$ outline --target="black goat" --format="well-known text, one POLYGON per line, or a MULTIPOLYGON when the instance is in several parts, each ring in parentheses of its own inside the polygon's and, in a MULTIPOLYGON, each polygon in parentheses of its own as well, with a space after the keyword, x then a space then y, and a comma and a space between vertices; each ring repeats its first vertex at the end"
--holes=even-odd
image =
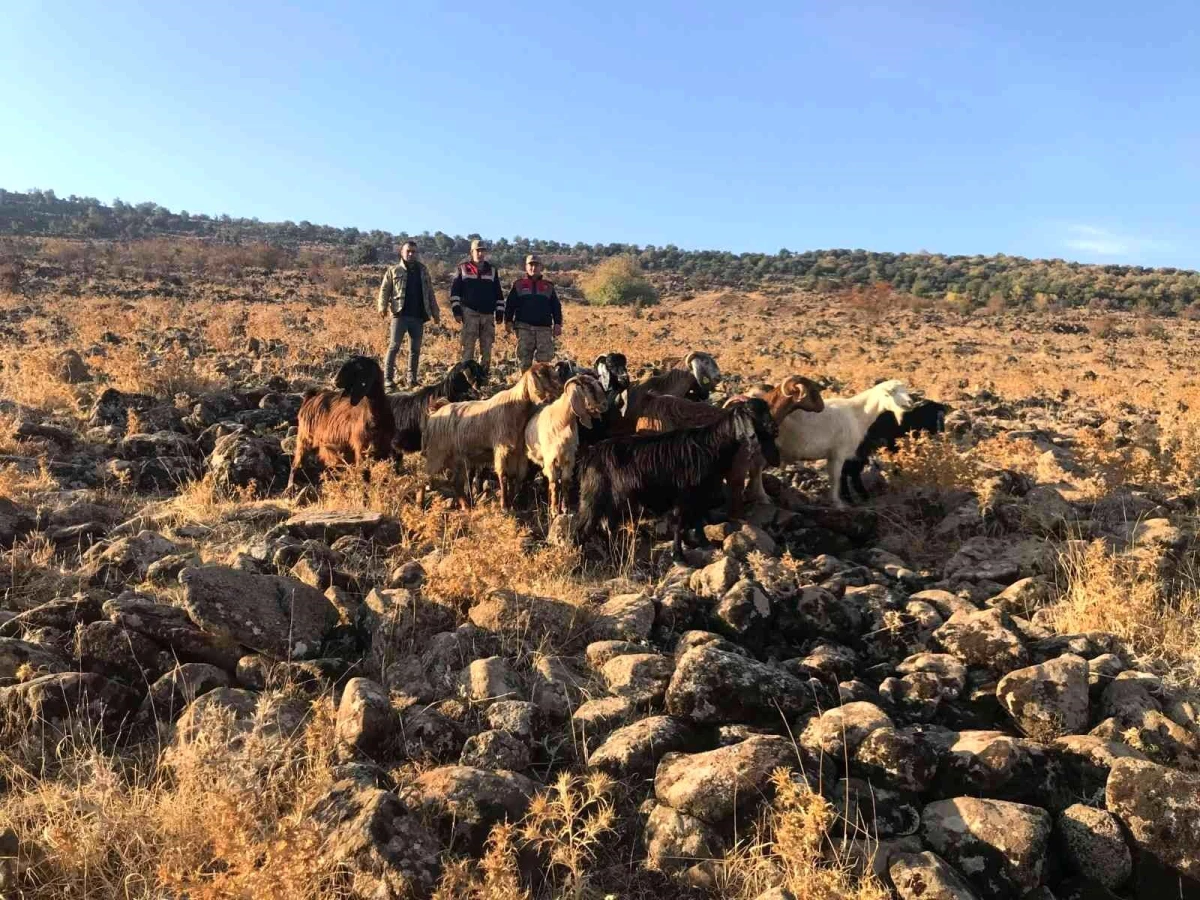
POLYGON ((734 465, 740 451, 761 452, 772 466, 780 462, 775 440, 778 428, 765 401, 755 398, 738 403, 709 425, 669 432, 616 437, 588 448, 581 464, 578 542, 585 543, 604 522, 612 529, 627 506, 636 506, 655 515, 674 511, 673 558, 683 560, 682 538, 685 530, 695 530, 711 498, 734 465))
POLYGON ((865 499, 870 496, 861 478, 862 471, 873 455, 881 450, 886 450, 890 453, 896 452, 898 438, 907 434, 924 433, 937 434, 945 431, 945 417, 950 407, 934 401, 922 401, 904 413, 902 420, 898 424, 892 412, 881 413, 871 425, 855 452, 854 457, 845 461, 841 474, 841 493, 847 500, 854 500, 852 488, 865 499))
POLYGON ((612 424, 624 414, 624 403, 617 398, 629 389, 630 381, 625 354, 617 352, 609 352, 598 357, 592 368, 604 391, 608 404, 604 415, 596 419, 591 427, 579 429, 580 445, 590 446, 610 437, 612 424))
POLYGON ((453 365, 440 381, 412 392, 389 395, 396 426, 394 452, 398 454, 403 452, 412 453, 420 451, 423 430, 429 415, 446 402, 459 402, 473 398, 477 390, 486 380, 486 372, 477 360, 467 360, 453 365))

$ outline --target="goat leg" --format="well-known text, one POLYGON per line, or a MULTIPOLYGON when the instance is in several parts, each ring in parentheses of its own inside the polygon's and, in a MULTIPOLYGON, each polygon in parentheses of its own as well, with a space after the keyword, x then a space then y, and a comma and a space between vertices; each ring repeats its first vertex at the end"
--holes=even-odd
POLYGON ((673 511, 674 524, 673 533, 672 558, 676 562, 682 563, 686 561, 683 551, 683 545, 682 541, 683 533, 683 515, 681 507, 676 507, 673 511))

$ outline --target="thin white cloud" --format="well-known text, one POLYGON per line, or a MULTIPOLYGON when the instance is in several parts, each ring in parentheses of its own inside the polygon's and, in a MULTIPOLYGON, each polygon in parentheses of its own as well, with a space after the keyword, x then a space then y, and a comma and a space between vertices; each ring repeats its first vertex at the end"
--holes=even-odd
POLYGON ((1143 236, 1119 233, 1105 228, 1083 224, 1071 224, 1066 226, 1067 235, 1063 239, 1064 245, 1074 250, 1099 256, 1121 257, 1166 248, 1163 242, 1143 236))

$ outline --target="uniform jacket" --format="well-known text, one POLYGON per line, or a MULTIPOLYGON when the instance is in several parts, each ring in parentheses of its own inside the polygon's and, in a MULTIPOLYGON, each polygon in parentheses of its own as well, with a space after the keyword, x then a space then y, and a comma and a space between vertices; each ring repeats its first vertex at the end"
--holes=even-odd
POLYGON ((527 275, 514 282, 508 295, 505 317, 508 322, 543 327, 562 324, 562 314, 561 305, 552 282, 540 277, 535 278, 527 275))
POLYGON ((498 270, 486 261, 479 263, 468 261, 458 267, 451 289, 451 302, 452 310, 456 316, 460 315, 463 306, 475 312, 489 314, 496 313, 498 322, 506 309, 498 270))

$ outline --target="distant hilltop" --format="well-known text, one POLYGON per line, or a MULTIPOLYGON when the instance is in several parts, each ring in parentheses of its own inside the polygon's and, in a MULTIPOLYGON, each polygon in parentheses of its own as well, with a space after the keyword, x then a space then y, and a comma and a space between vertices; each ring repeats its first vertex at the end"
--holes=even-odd
MULTIPOLYGON (((529 251, 545 256, 555 269, 587 269, 607 257, 632 255, 645 271, 676 280, 681 288, 759 288, 776 282, 793 288, 829 291, 871 289, 883 284, 895 293, 951 303, 960 308, 1054 308, 1088 306, 1118 309, 1137 309, 1160 314, 1200 314, 1200 273, 1192 270, 1118 265, 1092 265, 1059 260, 1035 260, 1004 255, 949 256, 935 253, 892 253, 842 249, 739 254, 713 250, 683 250, 673 245, 591 244, 513 237, 492 239, 493 260, 503 268, 518 267, 529 251)), ((226 243, 258 242, 288 246, 314 244, 343 249, 347 263, 370 264, 393 258, 397 242, 412 236, 420 241, 425 257, 451 264, 467 255, 471 239, 481 235, 411 234, 318 225, 308 222, 263 222, 253 219, 174 212, 154 202, 131 204, 116 199, 109 206, 92 197, 58 197, 52 190, 0 191, 0 239, 52 237, 125 241, 172 238, 193 238, 226 243)))

